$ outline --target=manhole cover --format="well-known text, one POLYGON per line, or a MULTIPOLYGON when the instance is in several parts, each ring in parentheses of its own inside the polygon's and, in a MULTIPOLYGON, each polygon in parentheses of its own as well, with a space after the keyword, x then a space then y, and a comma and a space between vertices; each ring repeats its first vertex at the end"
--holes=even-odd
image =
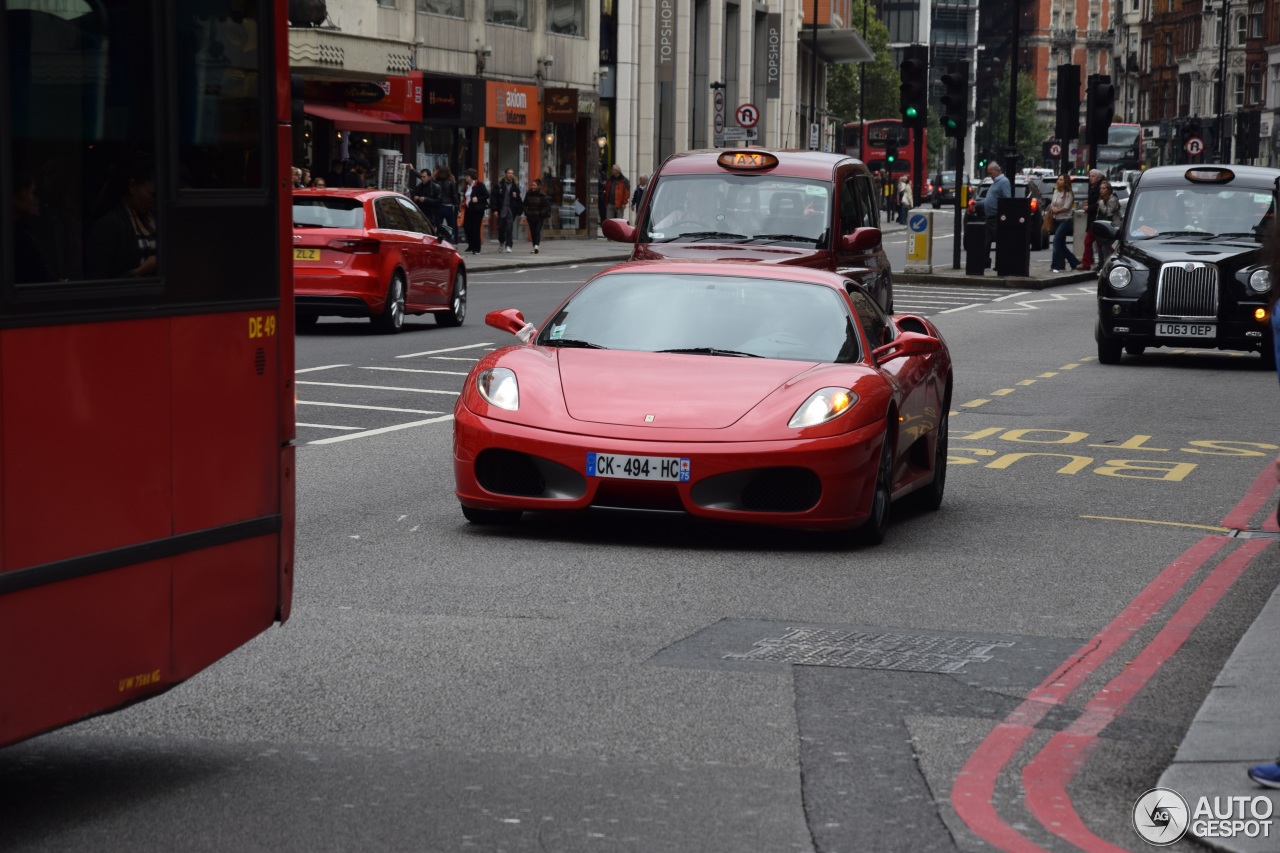
POLYGON ((961 673, 966 665, 991 661, 995 649, 1012 647, 1014 642, 927 635, 881 632, 843 631, 814 628, 790 628, 782 636, 765 638, 756 642, 751 650, 741 654, 724 654, 725 660, 783 662, 795 665, 829 666, 938 673, 961 673))

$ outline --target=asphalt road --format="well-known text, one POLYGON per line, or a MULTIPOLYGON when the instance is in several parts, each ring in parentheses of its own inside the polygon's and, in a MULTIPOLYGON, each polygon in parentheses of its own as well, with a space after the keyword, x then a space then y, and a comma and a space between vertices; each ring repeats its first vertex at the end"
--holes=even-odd
POLYGON ((299 342, 298 559, 293 619, 157 700, 0 751, 0 850, 45 851, 329 850, 498 851, 895 851, 1012 849, 1018 835, 1046 850, 1077 849, 1057 837, 1071 817, 1120 850, 1146 849, 1130 825, 1133 801, 1156 782, 1223 662, 1280 577, 1274 547, 1255 556, 1222 528, 1257 529, 1275 507, 1267 472, 1277 449, 1274 376, 1253 355, 1159 352, 1104 368, 1093 357, 1091 288, 1071 285, 1034 293, 899 287, 897 309, 933 315, 952 347, 956 376, 947 498, 938 514, 898 514, 883 546, 857 549, 829 537, 630 515, 528 516, 513 530, 469 527, 452 495, 450 409, 469 364, 510 337, 482 325, 485 311, 516 306, 537 323, 592 267, 472 275, 468 323, 454 330, 414 317, 398 337, 373 336, 365 323, 328 320, 299 342), (1078 749, 1054 751, 1063 736, 1078 749))

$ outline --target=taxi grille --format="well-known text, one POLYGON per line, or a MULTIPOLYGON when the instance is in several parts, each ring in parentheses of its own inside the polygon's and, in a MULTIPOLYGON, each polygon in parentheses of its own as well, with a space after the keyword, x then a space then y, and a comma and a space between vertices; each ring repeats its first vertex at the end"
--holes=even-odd
POLYGON ((1216 266, 1198 264, 1166 264, 1161 268, 1156 299, 1156 315, 1183 318, 1216 318, 1218 311, 1218 272, 1216 266))

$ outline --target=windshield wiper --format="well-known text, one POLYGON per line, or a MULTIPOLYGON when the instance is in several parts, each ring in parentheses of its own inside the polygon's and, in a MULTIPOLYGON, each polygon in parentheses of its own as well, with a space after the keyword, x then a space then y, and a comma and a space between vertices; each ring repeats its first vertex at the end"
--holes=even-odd
POLYGON ((775 241, 798 241, 808 243, 816 243, 818 238, 813 236, 781 233, 775 234, 758 234, 751 238, 752 241, 766 240, 775 241))
POLYGON ((1214 235, 1210 235, 1216 239, 1236 239, 1243 238, 1248 239, 1254 242, 1261 242, 1261 240, 1256 232, 1251 231, 1249 232, 1231 232, 1214 235))
POLYGON ((710 347, 697 347, 693 348, 680 348, 660 350, 659 353, 692 354, 703 354, 742 357, 763 357, 758 354, 710 347))
POLYGON ((1172 237, 1197 237, 1201 238, 1214 236, 1203 231, 1182 231, 1176 231, 1160 232, 1151 239, 1158 239, 1172 237))
POLYGON ((568 339, 561 338, 557 339, 549 339, 541 345, 552 347, 577 348, 607 349, 607 347, 588 341, 576 339, 568 339))
POLYGON ((715 231, 699 231, 695 232, 686 232, 661 241, 659 242, 672 242, 678 240, 688 240, 695 241, 704 239, 719 238, 728 238, 744 240, 749 238, 745 235, 736 233, 715 231))

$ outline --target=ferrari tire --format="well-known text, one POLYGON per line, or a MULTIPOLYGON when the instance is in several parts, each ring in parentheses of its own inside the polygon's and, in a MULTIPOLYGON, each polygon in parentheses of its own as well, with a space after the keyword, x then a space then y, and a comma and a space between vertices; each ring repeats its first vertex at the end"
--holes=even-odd
POLYGON ((878 464, 870 514, 860 527, 855 529, 854 534, 855 541, 862 545, 879 545, 885 538, 889 524, 892 493, 893 444, 891 424, 887 424, 878 464))
POLYGON ((933 465, 934 477, 931 483, 915 493, 917 507, 927 511, 937 511, 942 503, 946 480, 948 451, 949 419, 949 400, 944 406, 941 419, 938 426, 933 465))
POLYGON ((450 305, 449 310, 435 314, 438 325, 446 327, 457 327, 462 325, 466 316, 467 300, 467 283, 465 270, 457 269, 450 293, 450 305))
POLYGON ((522 511, 518 510, 483 509, 461 505, 462 513, 468 522, 479 525, 510 526, 516 524, 522 516, 522 511))
POLYGON ((387 298, 383 312, 373 317, 373 324, 376 331, 382 334, 396 334, 402 329, 405 315, 405 281, 403 275, 397 271, 393 276, 388 287, 387 298))

